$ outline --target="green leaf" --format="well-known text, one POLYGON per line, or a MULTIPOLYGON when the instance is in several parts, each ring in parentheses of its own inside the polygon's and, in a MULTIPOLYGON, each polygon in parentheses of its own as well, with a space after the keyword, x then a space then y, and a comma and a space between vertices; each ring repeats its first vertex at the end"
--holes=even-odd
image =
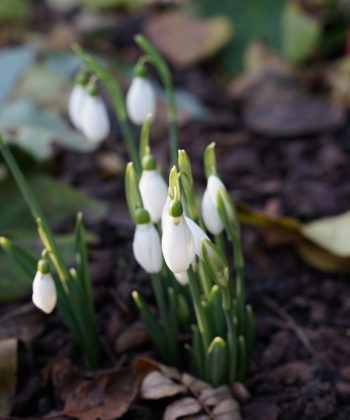
POLYGON ((49 159, 52 155, 53 151, 53 143, 57 143, 69 149, 76 150, 82 152, 90 152, 96 149, 97 145, 89 142, 82 136, 69 127, 62 117, 52 112, 41 110, 30 99, 23 99, 8 105, 3 108, 0 116, 0 130, 7 135, 9 142, 18 145, 40 161, 49 159))
POLYGON ((243 70, 243 59, 244 53, 249 43, 255 39, 264 39, 269 45, 275 49, 280 50, 281 26, 281 19, 283 8, 287 0, 201 0, 198 4, 200 12, 207 16, 226 15, 232 20, 234 28, 234 37, 227 47, 220 54, 221 61, 226 70, 232 73, 237 73, 243 70))
POLYGON ((283 54, 293 63, 298 64, 311 57, 316 48, 322 33, 322 27, 319 21, 309 15, 295 2, 289 2, 284 9, 282 23, 283 54))
POLYGON ((31 12, 31 6, 27 0, 1 0, 0 5, 0 21, 2 22, 4 21, 21 22, 29 19, 31 12))
POLYGON ((207 369, 210 378, 210 382, 215 386, 217 386, 226 382, 227 374, 227 361, 228 357, 227 350, 227 343, 220 337, 215 337, 211 343, 208 350, 207 369))
MULTIPOLYGON (((105 203, 46 175, 28 177, 29 184, 34 194, 48 219, 49 225, 54 226, 60 224, 72 218, 80 211, 83 213, 85 218, 91 221, 96 221, 102 219, 106 213, 107 209, 105 203)), ((18 190, 12 179, 0 183, 0 197, 6 197, 6 201, 2 200, 0 207, 0 234, 22 240, 24 236, 34 237, 33 232, 36 232, 36 226, 26 204, 18 190), (11 207, 6 204, 11 202, 11 207)))

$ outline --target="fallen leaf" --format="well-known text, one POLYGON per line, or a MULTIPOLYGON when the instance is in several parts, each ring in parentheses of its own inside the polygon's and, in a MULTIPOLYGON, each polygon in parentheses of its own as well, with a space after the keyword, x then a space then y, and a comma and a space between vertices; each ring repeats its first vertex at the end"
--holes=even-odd
POLYGON ((0 317, 0 340, 15 338, 29 345, 43 330, 45 326, 44 317, 41 312, 35 312, 32 304, 20 306, 14 313, 7 313, 0 317))
POLYGON ((350 211, 336 216, 327 217, 305 224, 302 229, 302 233, 308 238, 319 246, 340 257, 350 257, 350 211))
POLYGON ((84 137, 69 127, 65 120, 60 116, 53 112, 42 110, 36 106, 34 102, 29 99, 22 99, 7 105, 3 108, 0 118, 0 130, 5 134, 6 140, 19 146, 28 152, 35 158, 40 161, 49 159, 53 154, 53 144, 56 143, 69 149, 81 152, 90 152, 96 149, 97 145, 87 141, 84 137))
POLYGON ((128 409, 138 394, 138 388, 142 375, 137 371, 131 368, 122 368, 113 372, 103 373, 98 375, 90 381, 85 381, 75 389, 68 397, 65 403, 64 410, 65 415, 74 417, 80 420, 111 420, 121 417, 128 409))
POLYGON ((322 34, 322 26, 319 20, 316 19, 305 11, 302 8, 297 2, 290 2, 286 4, 283 12, 282 21, 282 34, 283 50, 285 57, 293 63, 298 64, 310 58, 315 51, 322 34))
POLYGON ((234 27, 234 36, 230 42, 220 55, 221 62, 225 69, 231 73, 236 74, 243 70, 243 58, 245 50, 251 41, 255 39, 263 39, 273 48, 280 52, 281 46, 280 26, 282 13, 287 0, 268 0, 242 1, 222 0, 218 1, 208 0, 202 0, 197 2, 199 11, 206 16, 215 16, 218 14, 224 14, 229 17, 234 27))
POLYGON ((329 103, 323 99, 312 95, 303 89, 291 73, 282 68, 267 69, 256 72, 250 72, 234 79, 229 88, 231 96, 242 104, 244 117, 249 129, 267 136, 280 137, 295 137, 337 129, 345 124, 346 116, 344 108, 329 103))
POLYGON ((179 384, 165 376, 164 374, 158 371, 153 371, 148 374, 144 379, 142 383, 141 388, 140 394, 142 398, 147 399, 158 399, 170 397, 179 394, 186 392, 186 386, 179 384))
POLYGON ((136 349, 143 346, 149 342, 149 336, 146 329, 144 323, 140 321, 136 321, 136 322, 127 327, 117 338, 114 345, 115 349, 118 353, 123 353, 132 350, 136 349))
POLYGON ((228 19, 224 16, 216 17, 209 19, 198 18, 179 11, 173 11, 157 15, 147 21, 145 25, 145 33, 160 52, 174 65, 180 68, 189 67, 212 56, 228 42, 232 36, 232 28, 228 19))
POLYGON ((350 272, 350 261, 349 242, 346 236, 346 232, 349 232, 348 228, 349 212, 341 215, 324 218, 304 225, 294 219, 286 217, 273 218, 242 203, 238 203, 238 209, 240 220, 244 223, 261 228, 264 235, 265 239, 270 246, 276 246, 287 245, 294 246, 296 250, 305 261, 314 267, 322 271, 329 272, 340 272, 338 273, 350 272))
POLYGON ((163 420, 175 420, 186 415, 186 416, 198 413, 202 407, 196 399, 189 397, 185 398, 175 401, 167 406, 163 416, 163 420))
POLYGON ((83 376, 80 370, 76 367, 72 366, 70 360, 66 358, 58 356, 52 360, 47 368, 49 375, 50 375, 56 397, 62 401, 65 401, 69 395, 73 392, 73 390, 79 386, 83 380, 83 376))
POLYGON ((4 416, 8 416, 10 414, 12 405, 12 398, 15 394, 17 378, 17 347, 18 343, 16 338, 11 338, 10 339, 0 340, 0 411, 0 415, 4 416))
POLYGON ((174 420, 186 416, 185 418, 189 420, 205 420, 209 419, 222 420, 241 420, 238 402, 233 397, 229 387, 225 385, 215 388, 203 381, 193 376, 186 373, 181 374, 177 369, 168 367, 163 365, 159 365, 157 370, 153 371, 144 378, 141 387, 141 397, 145 399, 158 399, 167 398, 171 396, 179 396, 179 394, 188 394, 187 396, 177 399, 168 405, 164 413, 164 420, 174 420), (199 416, 192 416, 198 412, 199 416))

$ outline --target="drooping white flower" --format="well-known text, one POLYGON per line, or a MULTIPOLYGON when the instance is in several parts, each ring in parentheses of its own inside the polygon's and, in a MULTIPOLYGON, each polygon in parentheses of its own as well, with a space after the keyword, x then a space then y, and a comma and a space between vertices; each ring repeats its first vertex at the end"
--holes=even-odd
POLYGON ((109 135, 110 129, 110 124, 106 107, 102 99, 98 96, 92 95, 88 95, 85 100, 82 107, 80 114, 80 128, 85 137, 90 141, 94 143, 99 143, 103 140, 109 135))
POLYGON ((187 271, 195 256, 195 252, 194 243, 191 231, 183 215, 177 217, 173 217, 168 214, 164 220, 162 242, 162 250, 165 261, 171 271, 175 273, 181 273, 187 271))
POLYGON ((200 226, 191 219, 190 218, 185 216, 185 219, 189 228, 190 228, 193 238, 195 250, 195 253, 198 257, 203 258, 202 245, 202 241, 206 240, 210 240, 209 239, 207 235, 200 227, 200 226))
POLYGON ((133 242, 133 252, 136 260, 142 267, 147 273, 157 273, 161 271, 162 265, 162 255, 160 238, 158 232, 152 223, 144 223, 136 225, 136 227, 133 242))
POLYGON ((168 213, 172 200, 167 194, 166 200, 163 206, 161 217, 161 225, 162 231, 164 231, 164 227, 165 223, 168 219, 168 213))
POLYGON ((87 92, 85 87, 80 84, 75 84, 72 90, 69 100, 68 107, 68 111, 70 119, 75 128, 79 130, 80 129, 81 119, 80 117, 83 105, 85 101, 89 96, 87 92))
POLYGON ((134 124, 138 125, 142 125, 146 119, 146 118, 150 113, 154 119, 156 108, 156 99, 153 87, 149 81, 146 77, 136 76, 132 81, 126 96, 126 105, 128 114, 130 119, 134 124))
POLYGON ((174 273, 174 275, 176 279, 180 284, 184 286, 188 284, 189 282, 189 278, 187 272, 182 272, 178 273, 174 273))
POLYGON ((36 306, 44 312, 48 314, 52 312, 56 305, 57 299, 57 293, 55 284, 53 279, 50 273, 43 273, 38 270, 34 279, 32 287, 33 289, 32 300, 35 306, 36 306))
POLYGON ((210 175, 207 182, 207 186, 203 196, 202 203, 202 215, 204 223, 209 232, 213 234, 218 234, 222 232, 224 228, 224 226, 221 220, 218 210, 218 193, 220 189, 225 187, 221 180, 215 175, 210 175))
POLYGON ((164 205, 166 201, 168 188, 161 174, 156 170, 143 170, 139 183, 139 188, 144 208, 149 212, 152 223, 158 223, 162 215, 164 205))

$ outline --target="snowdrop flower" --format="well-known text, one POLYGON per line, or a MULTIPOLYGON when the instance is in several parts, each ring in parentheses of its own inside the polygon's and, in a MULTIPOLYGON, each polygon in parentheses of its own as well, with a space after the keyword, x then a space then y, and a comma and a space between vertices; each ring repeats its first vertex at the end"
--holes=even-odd
POLYGON ((52 312, 56 305, 57 299, 57 293, 55 284, 53 279, 49 271, 49 265, 47 261, 43 260, 39 260, 38 269, 33 282, 32 289, 33 289, 32 300, 35 306, 36 306, 44 312, 48 314, 52 312))
POLYGON ((210 175, 207 182, 207 187, 204 193, 202 201, 202 215, 204 223, 209 232, 215 235, 220 233, 223 231, 224 227, 219 214, 217 201, 218 193, 220 189, 225 187, 221 180, 215 175, 210 175))
POLYGON ((186 271, 194 260, 195 254, 194 242, 191 231, 183 214, 183 209, 180 201, 173 201, 170 206, 168 215, 164 220, 162 242, 162 250, 165 261, 171 271, 175 273, 182 273, 186 271))
POLYGON ((136 214, 137 222, 133 242, 133 252, 136 260, 147 273, 157 273, 161 271, 162 265, 162 259, 161 244, 159 234, 154 225, 150 221, 149 213, 144 209, 139 209, 136 214))
POLYGON ((85 100, 89 97, 86 87, 88 80, 87 73, 82 73, 77 76, 75 84, 73 88, 69 99, 68 108, 68 113, 71 121, 75 128, 79 130, 80 128, 80 114, 85 100))
POLYGON ((139 184, 139 188, 144 208, 149 212, 152 223, 158 223, 162 215, 164 205, 166 201, 168 188, 161 174, 156 168, 156 162, 153 156, 147 154, 143 159, 142 163, 143 169, 139 184))
POLYGON ((200 226, 191 219, 190 218, 185 216, 185 219, 189 228, 190 228, 193 238, 194 241, 195 253, 198 257, 202 259, 203 257, 202 246, 202 242, 205 240, 209 240, 208 236, 206 234, 200 227, 200 226))
POLYGON ((97 95, 97 91, 95 87, 90 88, 87 96, 83 104, 81 111, 79 115, 80 121, 80 128, 85 137, 90 141, 94 143, 99 143, 103 140, 109 135, 110 129, 110 124, 106 107, 104 103, 101 98, 97 95))
POLYGON ((174 273, 174 275, 176 279, 180 284, 184 286, 188 284, 189 282, 189 278, 187 273, 186 271, 184 272, 178 273, 174 273))
POLYGON ((127 93, 126 100, 126 105, 128 114, 130 119, 134 124, 138 125, 142 125, 146 119, 147 115, 150 114, 154 117, 156 109, 156 99, 153 87, 147 78, 143 76, 136 76, 133 80, 127 93))

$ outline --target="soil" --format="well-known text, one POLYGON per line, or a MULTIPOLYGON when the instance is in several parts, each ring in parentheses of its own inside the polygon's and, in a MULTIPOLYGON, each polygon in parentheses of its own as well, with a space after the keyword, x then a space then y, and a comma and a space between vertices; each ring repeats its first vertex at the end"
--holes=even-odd
MULTIPOLYGON (((243 387, 234 385, 235 396, 240 400, 243 420, 335 419, 345 420, 350 418, 350 298, 349 276, 319 272, 303 262, 291 247, 269 248, 261 232, 249 226, 243 226, 243 241, 246 266, 248 300, 253 306, 256 319, 256 346, 243 387)), ((194 176, 201 191, 206 185, 201 161, 204 148, 211 141, 216 141, 220 174, 236 201, 242 201, 273 216, 287 215, 305 221, 344 212, 350 208, 350 127, 349 120, 335 131, 325 129, 322 133, 283 137, 269 137, 253 132, 245 122, 245 110, 236 103, 221 86, 216 67, 211 63, 180 72, 174 70, 175 83, 198 97, 213 112, 208 120, 187 122, 180 127, 180 145, 188 151, 193 163, 194 176)), ((88 224, 87 228, 99 236, 100 243, 91 247, 90 260, 94 289, 99 338, 104 352, 103 368, 128 365, 138 354, 158 358, 140 324, 134 325, 139 316, 130 298, 131 291, 136 288, 148 301, 153 302, 150 280, 134 261, 131 249, 133 227, 124 205, 123 176, 105 176, 99 164, 98 154, 83 155, 65 150, 57 150, 55 173, 59 178, 107 201, 109 210, 105 219, 97 224, 88 224), (117 338, 131 328, 138 328, 139 343, 119 346, 117 338)), ((56 398, 52 383, 47 378, 47 367, 58 355, 70 358, 75 366, 81 366, 79 352, 56 314, 44 318, 45 326, 34 342, 20 353, 19 385, 12 412, 13 417, 40 417, 62 409, 62 402, 56 398)), ((161 419, 162 402, 147 403, 139 400, 122 419, 161 419)), ((126 156, 120 133, 116 124, 114 134, 101 146, 101 151, 126 156)), ((166 131, 160 130, 152 141, 158 159, 166 165, 166 131)), ((0 315, 21 309, 25 303, 4 305, 0 315)), ((59 231, 69 231, 72 226, 58 226, 59 231)), ((130 48, 126 39, 123 48, 130 48)), ((33 315, 33 307, 27 312, 33 315)))

